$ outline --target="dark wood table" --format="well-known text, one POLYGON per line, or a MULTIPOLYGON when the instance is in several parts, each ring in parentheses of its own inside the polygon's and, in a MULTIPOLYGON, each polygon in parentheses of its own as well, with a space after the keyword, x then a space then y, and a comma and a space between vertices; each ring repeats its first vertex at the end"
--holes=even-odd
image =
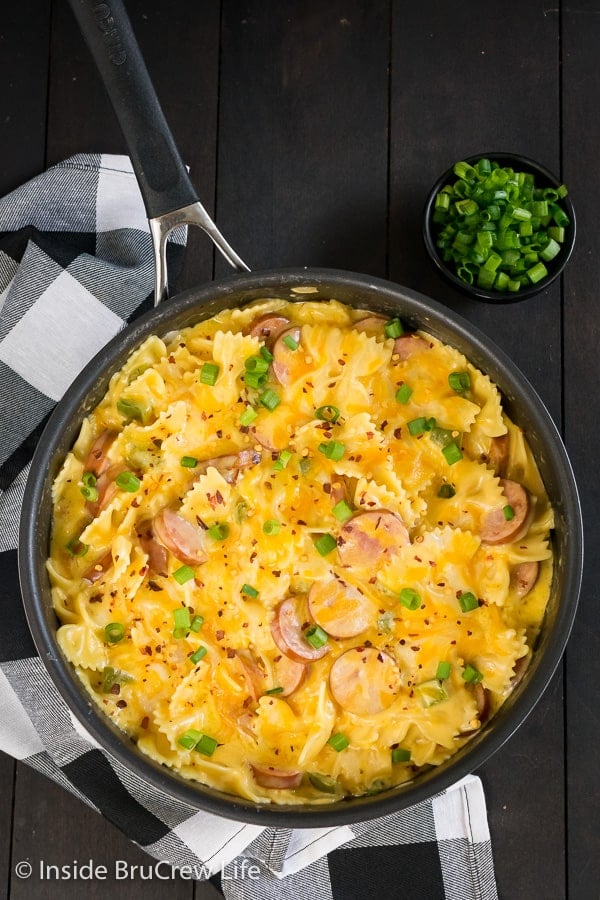
MULTIPOLYGON (((166 114, 201 197, 232 244, 253 268, 319 264, 384 276, 437 298, 475 323, 507 351, 534 384, 563 433, 578 479, 584 508, 588 557, 579 614, 564 661, 531 717, 503 749, 479 771, 486 791, 499 893, 506 900, 600 897, 600 811, 598 686, 600 679, 598 616, 600 479, 597 474, 600 261, 598 179, 600 136, 600 0, 546 1, 346 0, 126 0, 131 18, 166 114), (563 278, 537 297, 512 306, 475 304, 442 282, 426 258, 419 228, 423 203, 430 184, 456 158, 492 149, 511 150, 535 158, 565 178, 579 216, 576 252, 563 278)), ((0 22, 0 193, 4 194, 50 165, 79 151, 125 152, 124 142, 65 0, 21 0, 4 5, 0 22)), ((0 757, 0 898, 90 898, 163 896, 164 883, 136 880, 125 884, 21 881, 12 873, 16 862, 27 857, 59 864, 79 860, 149 862, 149 858, 99 816, 25 766, 0 757)), ((202 234, 191 235, 180 289, 209 279, 226 269, 202 234)), ((166 888, 171 898, 216 897, 213 886, 175 881, 166 888)), ((388 896, 400 896, 401 871, 388 896)))

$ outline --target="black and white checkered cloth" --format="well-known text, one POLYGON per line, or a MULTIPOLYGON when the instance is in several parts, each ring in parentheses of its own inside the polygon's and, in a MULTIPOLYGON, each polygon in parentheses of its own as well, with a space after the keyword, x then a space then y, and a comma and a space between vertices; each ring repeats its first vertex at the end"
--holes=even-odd
MULTIPOLYGON (((196 810, 156 791, 103 752, 69 713, 36 654, 22 609, 17 572, 18 519, 30 458, 48 414, 85 363, 131 318, 150 305, 153 274, 151 239, 138 187, 127 157, 80 154, 54 167, 0 201, 0 621, 0 749, 50 777, 106 817, 152 856, 203 879, 220 872, 220 886, 226 897, 236 900, 271 898, 363 898, 367 896, 462 900, 494 900, 497 896, 484 798, 479 778, 469 778, 432 800, 386 818, 332 829, 275 830, 229 821, 196 810)), ((179 232, 169 243, 169 271, 176 271, 184 253, 185 234, 179 232)))

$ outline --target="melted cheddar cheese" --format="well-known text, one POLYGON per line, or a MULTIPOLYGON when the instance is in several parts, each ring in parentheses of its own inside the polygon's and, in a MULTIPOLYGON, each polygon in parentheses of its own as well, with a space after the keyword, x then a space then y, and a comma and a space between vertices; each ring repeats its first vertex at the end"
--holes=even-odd
POLYGON ((260 803, 323 803, 382 789, 414 778, 421 768, 444 763, 500 707, 529 659, 549 595, 552 511, 524 433, 505 416, 498 388, 455 349, 422 332, 401 335, 383 319, 336 303, 267 300, 223 313, 165 338, 149 337, 113 377, 104 399, 85 421, 53 487, 54 514, 49 567, 61 647, 99 707, 152 758, 190 778, 260 803))

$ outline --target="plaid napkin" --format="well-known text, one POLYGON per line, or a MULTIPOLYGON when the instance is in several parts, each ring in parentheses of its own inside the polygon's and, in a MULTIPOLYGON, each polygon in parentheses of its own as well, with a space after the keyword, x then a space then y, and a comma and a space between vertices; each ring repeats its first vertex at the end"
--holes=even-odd
MULTIPOLYGON (((77 155, 54 167, 0 201, 0 621, 0 749, 55 780, 107 818, 157 860, 168 862, 199 879, 215 876, 226 897, 234 900, 288 898, 395 897, 460 900, 497 898, 484 797, 480 781, 472 776, 428 802, 377 820, 330 829, 270 829, 229 821, 197 810, 157 791, 104 752, 70 714, 37 656, 22 612, 17 572, 18 519, 31 455, 50 411, 82 367, 125 323, 151 303, 153 272, 151 240, 142 201, 129 159, 121 156, 77 155)), ((184 254, 185 232, 180 230, 169 242, 169 270, 176 272, 184 254)))

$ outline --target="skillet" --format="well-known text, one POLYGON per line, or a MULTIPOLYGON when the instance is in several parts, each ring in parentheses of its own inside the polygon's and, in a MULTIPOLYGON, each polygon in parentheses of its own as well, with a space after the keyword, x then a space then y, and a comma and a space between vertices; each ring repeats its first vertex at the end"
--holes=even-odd
POLYGON ((325 827, 359 821, 396 811, 426 799, 477 768, 512 735, 537 703, 560 661, 576 612, 582 572, 583 544, 581 512, 575 481, 562 440, 538 395, 513 362, 482 333, 458 315, 416 291, 364 275, 339 270, 306 268, 251 272, 219 232, 196 195, 157 100, 121 0, 69 0, 103 78, 124 133, 146 207, 155 250, 156 308, 131 324, 106 345, 76 379, 54 411, 36 449, 25 494, 20 530, 19 569, 25 610, 38 652, 63 699, 88 732, 112 757, 157 789, 192 806, 237 820, 281 827, 325 827), (140 753, 133 742, 96 708, 57 645, 57 626, 46 569, 52 511, 51 485, 80 429, 81 421, 105 395, 111 375, 122 367, 130 353, 150 334, 163 335, 212 316, 224 308, 241 306, 259 298, 304 299, 308 288, 310 301, 335 298, 344 303, 403 320, 409 327, 422 328, 461 351, 499 386, 508 415, 525 429, 557 518, 554 535, 555 570, 545 622, 532 661, 524 677, 494 718, 445 765, 428 770, 414 781, 379 794, 347 799, 326 807, 258 805, 184 779, 140 753), (168 233, 179 224, 199 225, 239 273, 189 290, 161 304, 168 292, 165 249, 168 233))

